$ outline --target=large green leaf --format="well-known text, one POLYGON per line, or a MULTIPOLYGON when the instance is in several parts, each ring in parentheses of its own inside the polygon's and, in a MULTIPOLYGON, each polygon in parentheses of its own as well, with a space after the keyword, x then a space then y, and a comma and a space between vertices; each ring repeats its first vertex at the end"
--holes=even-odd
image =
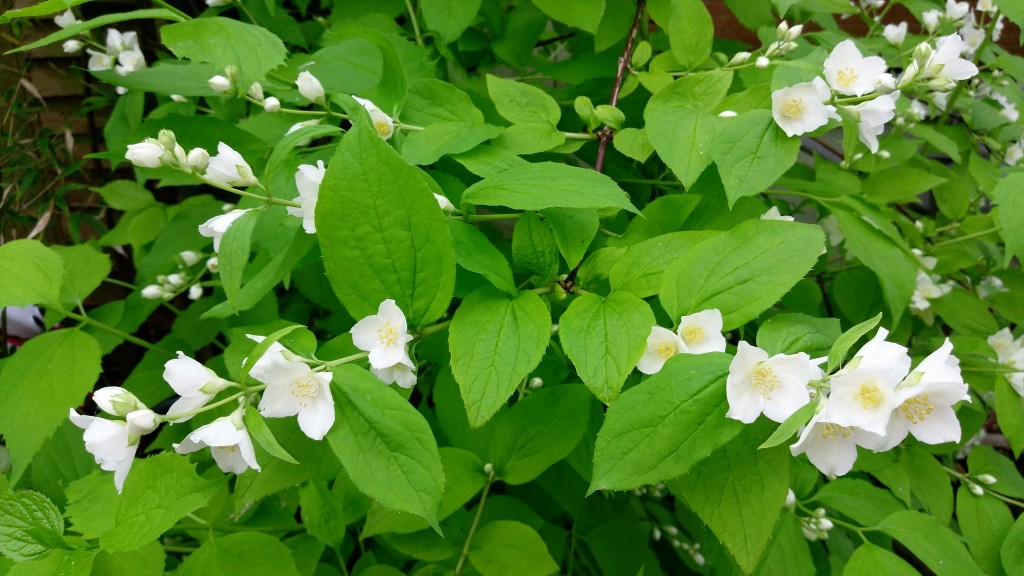
MULTIPOLYGON (((1014 173, 1000 180, 990 195, 996 206, 993 217, 996 222, 1002 229, 1000 233, 1006 242, 1006 250, 1004 258, 1004 265, 1008 268, 1014 255, 1024 260, 1024 196, 1020 192, 1024 185, 1024 174, 1014 173)), ((1020 9, 1022 15, 1024 15, 1024 9, 1020 9)))
POLYGON ((488 421, 507 400, 516 388, 540 362, 550 338, 551 328, 550 312, 536 293, 529 291, 523 292, 514 298, 493 288, 485 287, 476 291, 464 300, 454 315, 449 335, 452 371, 459 385, 471 427, 478 428, 488 421))
POLYGON ((409 164, 420 165, 433 164, 446 155, 466 152, 485 141, 499 136, 502 132, 501 128, 484 124, 474 124, 463 122, 439 122, 428 125, 422 130, 409 133, 403 145, 402 156, 409 164))
POLYGON ((51 249, 63 260, 64 272, 64 277, 60 287, 61 291, 60 299, 65 308, 72 309, 81 304, 103 281, 110 274, 111 264, 109 257, 86 243, 69 246, 55 246, 51 249))
POLYGON ((959 540, 958 536, 931 516, 916 511, 905 511, 892 514, 879 525, 882 531, 900 542, 905 546, 930 569, 938 576, 979 576, 983 573, 959 540))
POLYGON ((870 543, 865 542, 855 550, 843 571, 843 576, 915 576, 920 573, 896 554, 870 543))
POLYGON ((769 187, 795 163, 800 149, 800 139, 787 137, 779 127, 768 110, 755 110, 730 118, 720 118, 712 153, 725 187, 730 207, 740 198, 759 194, 769 187))
POLYGON ((421 9, 428 28, 438 33, 445 44, 450 43, 459 38, 468 26, 472 24, 481 5, 481 0, 423 0, 420 4, 421 9))
POLYGON ((0 430, 11 453, 12 466, 10 476, 12 483, 16 483, 44 442, 68 417, 69 409, 82 403, 87 393, 91 391, 100 374, 101 351, 96 339, 80 330, 66 329, 42 334, 31 339, 14 355, 6 360, 0 373, 0 395, 4 400, 0 404, 0 430))
POLYGON ((495 105, 499 114, 513 124, 525 124, 538 123, 545 124, 555 127, 560 118, 561 112, 557 102, 542 89, 527 84, 488 75, 487 80, 488 93, 495 105))
POLYGON ((412 513, 422 517, 436 529, 438 511, 444 490, 444 475, 435 439, 425 418, 393 389, 386 386, 364 369, 349 365, 342 365, 334 369, 333 388, 337 416, 335 424, 327 436, 330 445, 355 484, 362 492, 389 508, 412 513))
POLYGON ((581 440, 587 428, 590 411, 590 397, 585 389, 577 384, 541 388, 515 404, 499 421, 491 440, 489 451, 489 460, 493 465, 496 476, 509 484, 522 484, 533 480, 549 467, 567 456, 581 440))
POLYGON ((178 57, 198 62, 210 63, 222 69, 232 65, 238 69, 237 87, 242 93, 255 81, 264 79, 267 73, 285 62, 287 51, 281 39, 264 28, 232 19, 220 17, 210 17, 190 20, 162 27, 160 31, 162 43, 178 57))
POLYGON ((773 316, 764 322, 757 331, 756 345, 772 355, 779 354, 793 354, 804 352, 814 358, 826 356, 833 344, 841 336, 841 328, 839 320, 834 318, 817 318, 797 313, 784 313, 773 316))
POLYGON ((555 20, 594 34, 600 22, 606 6, 606 0, 531 0, 535 5, 548 16, 555 20))
POLYGON ((36 558, 53 549, 66 547, 63 537, 64 522, 59 510, 50 500, 40 493, 31 491, 18 491, 14 492, 0 493, 0 553, 16 561, 22 562, 36 558))
POLYGON ((37 240, 14 240, 0 246, 0 289, 0 307, 39 304, 57 305, 60 299, 61 287, 64 270, 61 257, 37 240))
POLYGON ((717 231, 694 231, 674 232, 653 237, 629 247, 624 255, 610 268, 609 281, 613 290, 630 292, 639 297, 644 298, 655 295, 659 292, 665 271, 678 259, 689 252, 700 243, 718 233, 717 231))
POLYGON ((316 212, 317 228, 327 276, 340 300, 353 317, 360 318, 375 313, 382 300, 393 298, 414 327, 433 322, 447 310, 454 290, 455 268, 454 252, 448 226, 428 186, 416 169, 408 165, 365 122, 360 121, 343 139, 324 176, 316 212))
POLYGON ((671 14, 667 27, 672 53, 676 60, 689 69, 695 68, 704 62, 710 56, 714 34, 714 28, 711 16, 704 4, 701 0, 671 0, 671 14))
POLYGON ((606 404, 611 404, 618 396, 623 384, 644 352, 647 339, 655 322, 654 314, 645 301, 629 293, 615 293, 605 298, 592 294, 585 294, 575 299, 561 317, 559 335, 564 351, 576 367, 579 376, 595 396, 606 404))
POLYGON ((254 210, 247 212, 231 224, 221 240, 218 255, 219 270, 222 286, 232 310, 237 311, 239 294, 242 286, 242 278, 250 258, 252 233, 261 212, 254 210))
POLYGON ((209 540, 193 553, 189 554, 185 560, 175 572, 179 576, 218 576, 230 573, 244 574, 248 576, 299 576, 290 549, 273 536, 254 532, 240 532, 209 540))
POLYGON ((475 204, 501 206, 524 210, 539 210, 556 207, 567 208, 618 208, 638 213, 625 192, 610 178, 593 170, 548 162, 540 162, 514 167, 472 185, 462 194, 463 201, 475 204))
POLYGON ((988 574, 1000 574, 1002 570, 1000 558, 1000 548, 1013 524, 1013 517, 1006 505, 990 495, 978 496, 970 492, 967 486, 961 485, 956 494, 956 513, 958 524, 969 549, 981 568, 988 574))
POLYGON ((468 557, 470 562, 482 576, 502 576, 514 574, 520 576, 544 576, 557 572, 558 566, 551 557, 545 543, 533 528, 519 522, 508 520, 500 520, 483 525, 475 534, 470 544, 468 557))
POLYGON ((448 223, 454 244, 455 254, 455 259, 458 265, 470 271, 478 273, 488 280, 497 288, 513 296, 518 293, 508 262, 500 252, 482 232, 474 226, 457 220, 449 220, 448 223))
POLYGON ((663 161, 667 164, 686 187, 691 186, 712 161, 712 146, 715 140, 716 128, 716 117, 710 112, 726 95, 732 80, 732 72, 699 72, 677 80, 659 91, 650 99, 644 112, 645 128, 649 141, 663 161))
POLYGON ((681 496, 724 545, 745 573, 751 574, 765 552, 789 489, 789 465, 791 458, 786 447, 757 450, 766 429, 760 426, 747 426, 740 435, 714 452, 706 461, 669 485, 675 495, 681 496))
POLYGON ((678 477, 689 471, 692 466, 707 459, 714 450, 736 436, 744 427, 736 421, 725 418, 727 407, 724 384, 731 356, 720 353, 707 353, 699 355, 676 355, 667 362, 661 371, 622 394, 607 411, 605 421, 598 435, 594 456, 594 470, 590 491, 632 489, 678 477))
POLYGON ((724 331, 736 328, 755 318, 774 304, 808 272, 817 260, 824 241, 824 235, 819 227, 800 223, 763 220, 748 220, 697 245, 673 264, 664 274, 660 297, 662 305, 672 318, 716 307, 723 315, 724 331))

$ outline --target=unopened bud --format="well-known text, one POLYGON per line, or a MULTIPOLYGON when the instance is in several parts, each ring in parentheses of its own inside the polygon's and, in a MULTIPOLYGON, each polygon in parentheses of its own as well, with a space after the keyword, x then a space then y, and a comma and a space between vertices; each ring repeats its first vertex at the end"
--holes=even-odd
POLYGON ((209 153, 204 148, 194 148, 187 154, 187 165, 197 171, 202 171, 207 168, 210 157, 209 153))
POLYGON ((162 299, 164 295, 164 290, 161 286, 157 285, 147 285, 142 289, 141 294, 142 297, 147 299, 154 300, 162 299))
POLYGON ((144 408, 130 412, 126 416, 127 426, 130 434, 143 435, 153 432, 157 428, 158 424, 157 416, 151 409, 144 408))
POLYGON ((487 475, 491 475, 494 469, 493 464, 489 462, 484 464, 483 470, 487 475))
POLYGON ((83 47, 83 43, 76 39, 72 39, 63 43, 63 52, 70 54, 75 54, 81 51, 83 47))
POLYGON ((167 276, 167 283, 172 286, 176 288, 183 286, 187 281, 187 277, 181 274, 175 273, 167 276))
POLYGON ((172 131, 165 129, 161 129, 158 134, 157 140, 165 150, 173 150, 177 144, 175 135, 172 131))
POLYGON ((981 483, 987 485, 991 485, 996 483, 997 479, 993 475, 989 474, 983 474, 976 476, 976 480, 981 483))
POLYGON ((210 88, 215 92, 220 93, 225 93, 231 90, 232 86, 230 80, 224 76, 220 75, 217 75, 209 79, 208 83, 210 88))
POLYGON ((731 67, 740 65, 745 63, 749 60, 751 56, 751 52, 742 51, 734 55, 728 64, 731 67))
POLYGON ((183 251, 179 253, 179 256, 187 267, 191 267, 200 261, 202 257, 202 255, 194 251, 183 251))
POLYGON ((796 496, 793 490, 789 489, 784 503, 785 507, 792 511, 795 507, 796 501, 796 496))
POLYGON ((776 30, 777 40, 783 40, 786 36, 789 30, 789 24, 784 20, 779 23, 776 30))
POLYGON ((101 410, 109 414, 123 417, 136 410, 144 409, 145 407, 134 394, 121 387, 105 387, 97 390, 93 394, 93 401, 101 410))
POLYGON ((529 386, 534 389, 542 387, 544 383, 543 379, 537 377, 533 377, 529 382, 529 386))
POLYGON ((658 541, 662 538, 662 533, 660 529, 656 526, 652 528, 652 538, 654 541, 658 541))
POLYGON ((792 27, 784 34, 783 39, 784 41, 791 42, 799 38, 802 32, 803 26, 801 23, 792 27))
POLYGON ((263 106, 265 111, 269 113, 274 113, 279 111, 281 107, 281 104, 278 98, 274 97, 269 97, 264 100, 263 106))
POLYGON ((172 101, 179 103, 187 103, 188 99, 184 96, 179 94, 171 94, 169 96, 172 101))
POLYGON ((189 288, 188 295, 188 299, 194 301, 198 300, 203 297, 204 292, 202 287, 198 284, 194 284, 189 288))
POLYGON ((259 102, 264 102, 264 95, 263 91, 262 86, 259 82, 254 82, 247 91, 247 95, 259 102))
POLYGON ((891 153, 887 150, 881 149, 883 150, 879 150, 877 154, 879 158, 884 159, 882 160, 888 159, 891 157, 891 153))
POLYGON ((665 533, 673 537, 677 536, 680 533, 677 527, 670 525, 665 525, 664 528, 665 533))
POLYGON ((977 496, 984 496, 984 489, 980 486, 971 482, 967 482, 967 486, 971 493, 977 496))
POLYGON ((755 67, 759 69, 766 69, 770 65, 770 61, 767 57, 759 56, 755 61, 755 67))
POLYGON ((554 335, 558 334, 560 328, 559 324, 552 324, 551 329, 551 334, 554 335))
POLYGON ((215 274, 219 272, 219 265, 218 258, 215 256, 207 260, 206 265, 207 268, 210 272, 215 274))

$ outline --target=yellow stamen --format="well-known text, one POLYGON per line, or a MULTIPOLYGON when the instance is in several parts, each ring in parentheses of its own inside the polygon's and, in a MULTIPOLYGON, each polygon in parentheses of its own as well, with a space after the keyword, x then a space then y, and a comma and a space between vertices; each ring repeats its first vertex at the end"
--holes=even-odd
POLYGON ((705 338, 705 333, 702 327, 698 326, 691 326, 683 329, 682 334, 683 340, 688 344, 693 344, 701 342, 705 338))
POLYGON ((770 399, 772 392, 780 388, 780 379, 774 370, 768 366, 760 365, 752 371, 751 380, 752 386, 756 392, 766 399, 770 399))
POLYGON ((822 430, 821 434, 822 438, 833 441, 837 440, 840 434, 844 438, 848 438, 852 432, 851 428, 829 423, 824 423, 822 426, 822 430))
POLYGON ((378 339, 381 345, 388 346, 393 344, 397 341, 399 334, 397 328, 389 322, 385 322, 382 326, 377 329, 377 333, 378 339))
POLYGON ((882 396, 881 391, 877 385, 873 382, 863 382, 854 397, 859 403, 862 409, 871 409, 878 405, 882 396))
POLYGON ((914 397, 907 400, 900 406, 900 410, 904 417, 912 424, 917 424, 924 421, 926 417, 934 410, 934 406, 928 400, 928 394, 922 394, 914 397))
POLYGON ((805 108, 802 102, 802 98, 791 98, 783 103, 781 110, 783 115, 790 118, 799 118, 802 114, 805 108))
POLYGON ((659 345, 657 349, 657 354, 662 358, 666 360, 670 358, 676 354, 677 350, 675 346, 668 342, 666 342, 659 345))
POLYGON ((847 88, 857 81, 858 77, 855 70, 851 66, 846 68, 840 69, 836 72, 836 80, 839 85, 844 88, 847 88))

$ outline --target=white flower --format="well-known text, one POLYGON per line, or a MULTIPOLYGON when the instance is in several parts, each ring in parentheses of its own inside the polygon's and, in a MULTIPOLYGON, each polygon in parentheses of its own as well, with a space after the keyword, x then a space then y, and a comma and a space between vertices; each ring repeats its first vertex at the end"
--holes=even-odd
POLYGON ((456 210, 454 206, 449 199, 445 196, 435 193, 433 194, 436 201, 437 201, 440 209, 445 212, 450 213, 456 210))
POLYGON ((144 55, 138 47, 136 48, 119 52, 117 56, 118 65, 113 68, 118 75, 124 76, 130 73, 146 67, 146 63, 144 55))
POLYGON ((230 415, 216 419, 211 423, 201 427, 191 433, 179 444, 172 445, 179 454, 188 454, 206 447, 211 447, 211 453, 219 468, 225 473, 230 472, 241 474, 250 468, 260 471, 260 467, 256 460, 252 441, 243 422, 244 409, 240 407, 230 415))
POLYGON ((987 343, 996 351, 999 363, 1005 363, 1012 357, 1024 349, 1024 336, 1015 339, 1010 329, 1006 327, 987 338, 987 343))
POLYGON ((233 186, 254 186, 260 182, 254 176, 251 168, 241 155, 225 143, 221 142, 218 145, 218 154, 210 159, 204 177, 207 179, 222 185, 233 186))
POLYGON ((189 287, 188 294, 188 298, 193 301, 196 301, 202 298, 204 291, 200 284, 194 284, 189 287))
POLYGON ((1002 363, 1016 370, 1017 371, 1005 375, 1008 382, 1018 394, 1024 396, 1024 350, 1018 350, 1002 363))
POLYGON ((832 377, 828 408, 823 412, 821 421, 845 427, 856 427, 880 435, 884 435, 889 416, 896 403, 895 387, 897 383, 888 378, 884 372, 860 368, 832 377))
POLYGON ((986 31, 982 28, 976 27, 973 17, 964 21, 964 25, 960 30, 964 43, 963 49, 965 54, 971 56, 975 54, 983 42, 986 36, 986 31))
POLYGON ((957 33, 937 39, 936 48, 929 59, 925 69, 926 77, 945 79, 952 81, 965 80, 978 74, 978 68, 970 61, 960 58, 963 48, 963 41, 957 33))
POLYGON ((875 85, 875 91, 879 94, 889 94, 896 91, 896 79, 889 73, 883 73, 876 78, 875 85))
POLYGON ((300 195, 293 200, 300 203, 301 207, 287 207, 288 214, 302 218, 304 231, 313 235, 316 231, 314 215, 320 186, 324 177, 326 169, 322 160, 317 162, 317 166, 307 165, 300 165, 295 175, 295 183, 300 195))
POLYGON ((87 451, 94 456, 96 463, 104 470, 114 472, 114 482, 119 494, 122 490, 124 482, 131 467, 139 444, 139 437, 132 438, 129 432, 127 422, 90 416, 80 415, 72 408, 69 413, 69 417, 76 426, 84 430, 83 438, 87 451))
POLYGON ((223 236, 232 223, 250 210, 248 209, 235 209, 228 213, 216 216, 199 225, 198 230, 199 234, 205 237, 213 238, 214 252, 219 251, 220 242, 223 236))
POLYGON ((379 305, 377 314, 364 317, 352 327, 353 342, 356 347, 369 353, 369 361, 372 367, 378 369, 390 368, 399 363, 407 356, 406 346, 414 337, 407 332, 407 322, 405 316, 393 299, 386 299, 379 305))
POLYGON ((6 328, 8 337, 13 337, 23 340, 27 340, 45 331, 45 325, 43 315, 40 309, 35 304, 23 307, 15 306, 9 306, 2 309, 6 312, 6 318, 7 324, 6 328))
POLYGON ((386 384, 397 383, 400 387, 408 389, 413 387, 417 381, 416 371, 411 359, 407 353, 401 361, 389 367, 380 369, 371 367, 371 372, 380 380, 386 384))
POLYGON ((76 18, 71 10, 67 9, 65 12, 54 17, 54 21, 57 26, 63 29, 73 25, 81 23, 82 21, 76 18))
MULTIPOLYGON (((321 440, 335 423, 335 408, 330 388, 333 372, 315 372, 304 362, 288 359, 284 354, 286 349, 275 341, 250 371, 250 375, 267 385, 259 404, 259 412, 267 418, 279 418, 296 416, 301 431, 313 440, 321 440)), ((263 341, 265 337, 254 335, 246 336, 257 342, 263 341)))
POLYGON ((102 411, 115 416, 125 417, 128 413, 146 408, 138 399, 135 395, 123 388, 110 386, 102 388, 93 392, 93 401, 102 411))
POLYGON ((999 113, 1009 121, 1012 122, 1016 122, 1019 118, 1019 112, 1016 108, 1015 104, 1002 94, 998 93, 992 95, 993 97, 1002 107, 1002 109, 999 113))
POLYGON ((197 171, 204 171, 208 166, 210 158, 209 154, 205 149, 196 147, 192 149, 187 155, 186 162, 189 167, 197 171))
MULTIPOLYGON (((230 383, 202 364, 178 351, 178 357, 165 363, 163 378, 180 398, 174 402, 167 412, 167 416, 171 417, 195 410, 205 405, 218 393, 228 387, 230 383)), ((192 413, 170 421, 174 423, 184 422, 192 418, 192 413)))
POLYGON ((911 300, 911 309, 918 312, 926 310, 930 308, 930 304, 929 300, 939 298, 951 292, 953 286, 952 282, 937 282, 941 278, 936 275, 929 274, 922 270, 918 270, 916 280, 916 287, 911 300))
POLYGON ((87 65, 88 70, 93 71, 109 70, 113 68, 114 64, 114 60, 111 56, 104 52, 100 52, 90 49, 85 50, 90 56, 87 65))
POLYGON ((999 293, 1009 291, 1001 279, 995 276, 986 276, 978 283, 977 290, 980 298, 987 299, 999 293))
POLYGON ((216 93, 224 93, 230 91, 232 88, 232 84, 230 80, 224 76, 220 75, 215 75, 208 80, 209 87, 216 93))
POLYGON ((138 38, 136 32, 126 32, 122 33, 115 29, 111 28, 107 30, 106 45, 108 53, 118 53, 127 50, 134 50, 139 48, 138 38))
POLYGON ((968 387, 963 381, 957 358, 951 355, 952 345, 947 338, 941 347, 926 358, 896 390, 896 408, 891 412, 884 439, 872 449, 876 451, 886 451, 899 444, 909 433, 922 443, 937 444, 948 442, 959 442, 961 434, 960 424, 951 406, 962 400, 970 401, 968 387))
POLYGON ((737 352, 730 365, 726 385, 727 399, 730 406, 726 416, 750 424, 762 413, 769 419, 781 423, 810 400, 807 386, 812 376, 810 358, 806 353, 791 355, 781 354, 771 357, 763 350, 742 341, 737 345, 737 352))
POLYGON ((921 21, 928 32, 933 33, 938 28, 940 19, 943 14, 941 10, 933 9, 922 13, 921 17, 921 21))
POLYGON ((772 113, 776 122, 788 136, 794 136, 815 130, 827 124, 830 118, 839 120, 835 107, 827 104, 831 97, 831 93, 828 87, 821 78, 816 78, 811 82, 798 84, 790 87, 774 91, 772 95, 772 113))
POLYGON ((136 166, 148 168, 157 168, 163 166, 165 161, 165 150, 158 140, 151 138, 146 138, 143 142, 135 144, 128 145, 125 157, 136 166))
POLYGON ((777 206, 773 206, 760 217, 761 220, 789 221, 794 221, 794 216, 782 216, 777 206))
POLYGON ((1024 145, 1019 141, 1018 141, 1008 147, 1004 156, 1004 162, 1009 166, 1014 166, 1024 158, 1024 145))
POLYGON ((946 7, 945 14, 948 19, 953 20, 962 20, 970 11, 970 6, 967 2, 951 0, 946 0, 946 7))
POLYGON ((985 12, 990 12, 995 10, 996 8, 995 2, 992 0, 978 0, 976 7, 977 10, 985 12))
POLYGON ((62 46, 64 52, 70 54, 76 54, 81 51, 84 46, 82 42, 76 39, 72 39, 64 42, 62 46))
POLYGON ((824 73, 829 85, 839 94, 861 96, 874 90, 876 78, 886 72, 886 65, 883 59, 877 56, 863 57, 852 40, 844 40, 837 45, 824 62, 824 73))
POLYGON ((279 111, 281 107, 281 104, 279 99, 275 97, 269 97, 264 100, 263 106, 265 111, 269 113, 274 113, 279 111))
POLYGON ((903 21, 898 24, 899 25, 889 24, 884 26, 883 33, 884 38, 895 46, 900 46, 905 39, 907 31, 907 22, 903 21))
MULTIPOLYGON (((841 476, 850 471, 857 457, 857 446, 868 448, 875 446, 881 440, 880 436, 860 429, 822 422, 823 412, 819 412, 808 423, 802 431, 798 441, 789 448, 793 456, 805 453, 812 464, 827 476, 841 476)), ((826 409, 831 402, 830 400, 823 400, 826 404, 826 409)))
POLYGON ((394 131, 394 123, 392 118, 384 112, 372 102, 358 97, 353 96, 353 99, 367 110, 374 127, 380 137, 385 140, 389 140, 394 131))
POLYGON ((910 101, 909 113, 915 121, 919 121, 923 120, 929 116, 929 110, 926 104, 920 100, 912 99, 910 101))
POLYGON ((643 355, 636 366, 639 371, 645 374, 654 374, 660 371, 668 359, 679 353, 684 353, 688 351, 684 342, 677 333, 659 326, 653 326, 647 340, 646 347, 643 355))
POLYGON ((314 77, 309 71, 303 71, 297 76, 296 84, 301 95, 312 102, 322 102, 325 96, 325 91, 318 79, 314 77))
POLYGON ((143 407, 142 409, 136 410, 129 413, 125 416, 128 431, 130 435, 141 436, 155 431, 159 424, 159 418, 157 414, 148 408, 143 407))
POLYGON ((726 342, 722 332, 723 321, 721 312, 717 309, 708 309, 689 315, 681 317, 677 331, 678 335, 686 345, 687 352, 694 354, 701 354, 709 352, 725 352, 726 342))
POLYGON ((857 369, 862 369, 884 373, 885 377, 893 383, 901 382, 910 371, 911 360, 906 347, 886 340, 889 333, 885 328, 879 328, 874 337, 857 351, 854 357, 838 374, 842 374, 857 369))
POLYGON ((892 92, 894 93, 881 95, 874 99, 848 108, 858 119, 858 139, 867 146, 872 153, 878 152, 878 137, 884 130, 885 124, 895 117, 896 100, 900 97, 900 92, 892 92))

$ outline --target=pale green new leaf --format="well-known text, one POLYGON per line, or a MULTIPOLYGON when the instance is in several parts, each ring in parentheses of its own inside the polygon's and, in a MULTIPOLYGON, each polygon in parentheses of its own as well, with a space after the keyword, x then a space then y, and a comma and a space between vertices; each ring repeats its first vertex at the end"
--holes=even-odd
POLYGON ((597 233, 600 225, 598 211, 593 209, 550 208, 542 211, 546 221, 553 231, 559 249, 569 266, 574 267, 580 263, 586 254, 587 249, 597 233))
POLYGON ((550 312, 537 294, 531 291, 522 292, 514 298, 488 286, 476 291, 464 300, 454 315, 449 334, 452 371, 459 386, 471 427, 478 428, 487 422, 509 398, 516 388, 539 363, 550 339, 551 327, 550 312))
POLYGON ((64 272, 64 277, 60 287, 61 291, 60 301, 67 309, 73 309, 84 301, 103 281, 109 274, 111 270, 111 261, 107 255, 87 244, 68 246, 55 246, 51 248, 63 260, 64 272))
POLYGON ((518 576, 544 576, 555 573, 559 568, 552 558, 545 543, 533 528, 519 522, 508 520, 499 520, 484 525, 476 532, 470 545, 468 558, 473 567, 483 576, 502 576, 514 574, 518 576))
POLYGON ((559 337, 566 355, 572 360, 579 376, 595 396, 606 404, 611 404, 618 396, 623 384, 644 352, 647 339, 655 322, 654 314, 646 302, 630 293, 616 292, 605 298, 594 294, 585 294, 576 298, 560 318, 559 337))
POLYGON ((635 213, 639 213, 630 201, 629 196, 610 178, 593 170, 549 162, 540 162, 513 167, 470 186, 463 194, 463 201, 481 205, 502 206, 523 210, 539 210, 556 207, 567 208, 619 208, 635 213))
POLYGON ((1003 228, 1000 233, 1007 244, 1004 259, 1004 266, 1008 268, 1014 255, 1020 258, 1024 258, 1024 196, 1021 192, 1024 187, 1024 174, 1014 173, 1000 180, 990 195, 996 207, 993 213, 994 221, 1003 228))

